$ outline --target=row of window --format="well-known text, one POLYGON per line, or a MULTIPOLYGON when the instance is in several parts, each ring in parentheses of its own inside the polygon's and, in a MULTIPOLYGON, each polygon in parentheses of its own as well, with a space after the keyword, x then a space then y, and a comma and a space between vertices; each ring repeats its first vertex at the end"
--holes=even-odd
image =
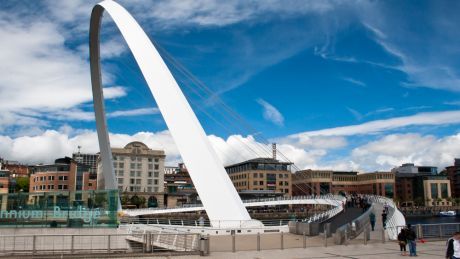
MULTIPOLYGON (((158 185, 159 182, 158 179, 147 179, 147 184, 150 185, 158 185)), ((138 185, 142 184, 142 179, 132 179, 131 177, 130 182, 132 184, 140 184, 138 185)), ((123 184, 124 182, 124 178, 118 178, 118 184, 123 184)))
MULTIPOLYGON (((122 161, 127 157, 121 156, 113 156, 113 160, 116 161, 122 161)), ((130 159, 132 162, 136 161, 140 162, 142 161, 142 157, 137 157, 131 156, 130 159)), ((157 163, 159 162, 159 158, 153 158, 155 159, 149 158, 148 157, 148 162, 153 162, 153 161, 157 163)))
MULTIPOLYGON (((141 177, 142 173, 142 171, 130 171, 130 177, 141 177)), ((148 177, 154 177, 158 178, 159 176, 159 171, 148 171, 148 177)), ((115 170, 115 175, 120 176, 124 176, 124 171, 122 170, 115 170)))
MULTIPOLYGON (((34 186, 33 189, 34 191, 43 190, 53 190, 55 189, 55 185, 36 185, 38 186, 34 186)), ((57 189, 60 190, 66 190, 68 189, 68 185, 57 185, 57 189)))
MULTIPOLYGON (((141 190, 141 186, 129 186, 129 188, 125 189, 124 189, 122 185, 119 185, 118 188, 120 192, 122 192, 128 190, 131 192, 140 192, 141 190)), ((158 187, 148 187, 143 191, 152 192, 158 192, 158 187)))
MULTIPOLYGON (((33 178, 33 182, 42 182, 47 180, 48 178, 48 181, 54 181, 55 177, 56 176, 47 176, 49 177, 43 176, 38 176, 33 178)), ((60 181, 64 181, 68 180, 68 176, 64 176, 60 175, 62 176, 58 176, 58 180, 60 181)))
MULTIPOLYGON (((239 174, 237 175, 230 175, 230 178, 233 180, 246 179, 248 176, 248 174, 239 174)), ((265 174, 263 173, 253 173, 253 178, 264 178, 265 176, 265 174)), ((278 178, 282 179, 283 178, 289 179, 289 173, 281 174, 282 173, 278 174, 278 178)), ((269 175, 274 175, 276 179, 276 174, 271 174, 269 175)))

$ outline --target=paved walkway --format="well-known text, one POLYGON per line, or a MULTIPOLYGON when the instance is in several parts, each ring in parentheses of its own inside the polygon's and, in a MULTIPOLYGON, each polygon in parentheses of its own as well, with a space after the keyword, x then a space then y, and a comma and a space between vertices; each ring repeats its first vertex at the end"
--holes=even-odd
MULTIPOLYGON (((242 259, 285 258, 299 259, 314 258, 370 258, 368 259, 379 258, 389 259, 394 258, 412 258, 407 256, 400 256, 399 247, 396 242, 386 242, 386 243, 362 245, 334 246, 324 247, 312 247, 304 249, 300 248, 280 250, 250 251, 246 251, 233 253, 229 252, 213 252, 208 258, 242 259)), ((438 241, 434 242, 429 242, 422 244, 418 244, 418 258, 444 258, 445 248, 445 241, 438 241)), ((192 259, 204 258, 197 256, 182 256, 178 257, 169 257, 174 259, 187 258, 194 258, 192 259)))

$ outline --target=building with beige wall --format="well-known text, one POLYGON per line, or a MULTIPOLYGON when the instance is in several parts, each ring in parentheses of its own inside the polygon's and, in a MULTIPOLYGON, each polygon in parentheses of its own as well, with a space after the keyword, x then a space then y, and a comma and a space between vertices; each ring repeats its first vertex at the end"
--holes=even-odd
POLYGON ((290 170, 292 163, 286 162, 281 162, 275 159, 269 158, 257 158, 232 165, 226 166, 225 168, 237 191, 240 192, 245 190, 258 191, 270 191, 282 193, 286 196, 292 196, 291 177, 292 174, 290 170))
MULTIPOLYGON (((164 180, 164 168, 165 154, 163 150, 153 150, 143 143, 138 141, 129 143, 123 148, 112 148, 114 170, 116 177, 120 193, 125 193, 128 195, 135 195, 144 197, 151 203, 159 206, 163 206, 164 180)), ((101 172, 101 162, 99 158, 98 163, 98 176, 101 172)))

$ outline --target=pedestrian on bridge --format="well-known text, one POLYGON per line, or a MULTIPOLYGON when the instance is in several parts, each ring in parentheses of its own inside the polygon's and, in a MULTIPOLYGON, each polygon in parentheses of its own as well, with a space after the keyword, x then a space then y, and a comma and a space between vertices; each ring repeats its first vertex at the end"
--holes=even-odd
POLYGON ((372 231, 374 231, 376 221, 376 217, 374 213, 372 211, 369 215, 370 222, 372 231))
POLYGON ((381 217, 382 215, 382 220, 383 228, 386 229, 387 214, 385 210, 384 209, 382 213, 381 217))

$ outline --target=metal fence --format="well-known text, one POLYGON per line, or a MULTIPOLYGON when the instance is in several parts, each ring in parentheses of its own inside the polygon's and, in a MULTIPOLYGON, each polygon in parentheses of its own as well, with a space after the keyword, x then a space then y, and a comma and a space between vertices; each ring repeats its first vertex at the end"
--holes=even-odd
POLYGON ((199 234, 106 234, 94 235, 90 234, 78 235, 65 235, 61 234, 43 235, 0 235, 0 256, 8 256, 31 255, 37 256, 54 255, 115 254, 126 254, 149 253, 164 251, 168 251, 183 252, 188 254, 193 253, 198 253, 200 250, 200 242, 203 242, 199 234))
POLYGON ((414 226, 416 233, 416 234, 419 239, 446 239, 452 237, 454 233, 460 231, 460 223, 446 223, 442 224, 422 224, 416 225, 414 226))

